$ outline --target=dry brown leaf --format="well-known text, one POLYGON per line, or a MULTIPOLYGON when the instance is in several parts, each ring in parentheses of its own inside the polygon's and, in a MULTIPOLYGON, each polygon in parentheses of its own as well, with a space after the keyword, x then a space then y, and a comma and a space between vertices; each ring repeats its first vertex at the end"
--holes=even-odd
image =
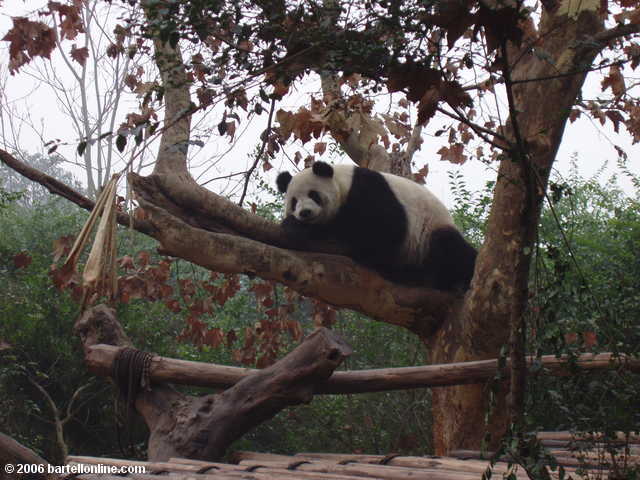
POLYGON ((76 48, 76 44, 73 44, 70 54, 73 60, 77 62, 81 65, 84 66, 89 55, 88 47, 76 48))
POLYGON ((610 67, 609 74, 603 79, 601 84, 603 91, 610 87, 611 87, 613 94, 617 97, 621 96, 626 90, 625 82, 619 66, 614 65, 610 67))

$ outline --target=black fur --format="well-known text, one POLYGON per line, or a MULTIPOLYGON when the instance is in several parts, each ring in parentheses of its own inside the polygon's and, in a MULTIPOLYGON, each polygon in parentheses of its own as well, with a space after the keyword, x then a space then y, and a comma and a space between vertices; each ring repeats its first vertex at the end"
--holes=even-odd
POLYGON ((435 229, 431 234, 429 243, 428 252, 422 268, 427 276, 427 283, 437 289, 451 291, 457 290, 466 291, 469 287, 474 271, 477 253, 474 247, 470 245, 456 228, 452 227, 435 229))
POLYGON ((393 267, 408 230, 408 219, 404 208, 393 193, 387 182, 380 173, 364 168, 356 167, 354 170, 352 184, 346 200, 339 210, 331 226, 331 230, 335 232, 339 240, 351 247, 350 256, 356 261, 384 273, 393 267))
POLYGON ((312 169, 313 173, 318 176, 323 177, 331 178, 334 172, 332 166, 322 161, 318 161, 313 164, 312 169))
POLYGON ((276 181, 277 186, 280 193, 285 193, 292 178, 292 176, 290 173, 285 171, 280 173, 277 178, 276 181))

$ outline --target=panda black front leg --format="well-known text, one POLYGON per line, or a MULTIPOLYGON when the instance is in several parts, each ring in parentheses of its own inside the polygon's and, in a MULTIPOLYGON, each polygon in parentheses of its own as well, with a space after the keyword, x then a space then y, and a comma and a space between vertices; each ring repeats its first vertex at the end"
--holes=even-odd
POLYGON ((301 249, 306 249, 314 239, 318 238, 317 228, 313 225, 302 222, 297 219, 293 216, 288 216, 281 222, 281 226, 287 238, 292 241, 295 247, 301 249))

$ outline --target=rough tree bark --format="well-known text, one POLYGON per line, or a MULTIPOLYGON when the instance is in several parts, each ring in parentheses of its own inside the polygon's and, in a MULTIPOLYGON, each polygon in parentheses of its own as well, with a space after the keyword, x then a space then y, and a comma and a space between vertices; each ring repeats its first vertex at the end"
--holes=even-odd
MULTIPOLYGON (((143 417, 150 431, 148 457, 150 461, 165 461, 172 457, 181 457, 205 460, 219 460, 232 442, 260 423, 272 417, 286 406, 311 402, 317 384, 324 382, 351 352, 351 348, 330 330, 321 327, 311 334, 295 349, 270 367, 253 372, 222 393, 196 397, 182 394, 165 385, 153 385, 150 389, 142 391, 135 396, 135 408, 143 417)), ((85 352, 89 353, 91 348, 98 343, 127 347, 131 345, 111 308, 100 305, 86 311, 73 327, 82 339, 85 352)))
MULTIPOLYGON (((509 340, 509 326, 521 320, 526 309, 529 266, 544 194, 552 167, 571 108, 583 85, 587 70, 603 44, 597 41, 598 34, 603 31, 603 21, 598 12, 597 1, 594 9, 586 8, 568 15, 565 7, 552 11, 544 8, 539 28, 540 41, 534 52, 528 45, 516 55, 508 55, 515 60, 510 65, 513 95, 519 133, 526 143, 523 159, 507 157, 501 161, 484 245, 479 253, 471 289, 461 307, 428 342, 431 363, 441 363, 494 358, 509 340), (545 51, 550 58, 543 58, 536 51, 545 51)), ((484 385, 475 385, 434 389, 434 435, 437 455, 458 448, 479 448, 485 432, 479 427, 487 410, 487 393, 484 385)), ((503 395, 487 427, 494 443, 504 432, 510 419, 505 407, 503 395)), ((515 139, 511 117, 509 138, 515 139)))

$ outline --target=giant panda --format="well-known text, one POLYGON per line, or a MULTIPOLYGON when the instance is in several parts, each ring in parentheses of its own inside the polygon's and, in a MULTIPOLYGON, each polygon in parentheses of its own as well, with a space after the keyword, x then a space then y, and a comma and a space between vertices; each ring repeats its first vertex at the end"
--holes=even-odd
POLYGON ((279 192, 285 193, 285 215, 282 225, 287 235, 302 240, 334 239, 344 245, 353 260, 380 273, 383 277, 400 284, 430 287, 447 291, 462 292, 468 289, 474 270, 476 251, 464 238, 456 226, 447 208, 427 189, 410 180, 397 176, 350 165, 331 165, 318 161, 310 167, 293 176, 286 171, 279 174, 276 181, 279 192))

